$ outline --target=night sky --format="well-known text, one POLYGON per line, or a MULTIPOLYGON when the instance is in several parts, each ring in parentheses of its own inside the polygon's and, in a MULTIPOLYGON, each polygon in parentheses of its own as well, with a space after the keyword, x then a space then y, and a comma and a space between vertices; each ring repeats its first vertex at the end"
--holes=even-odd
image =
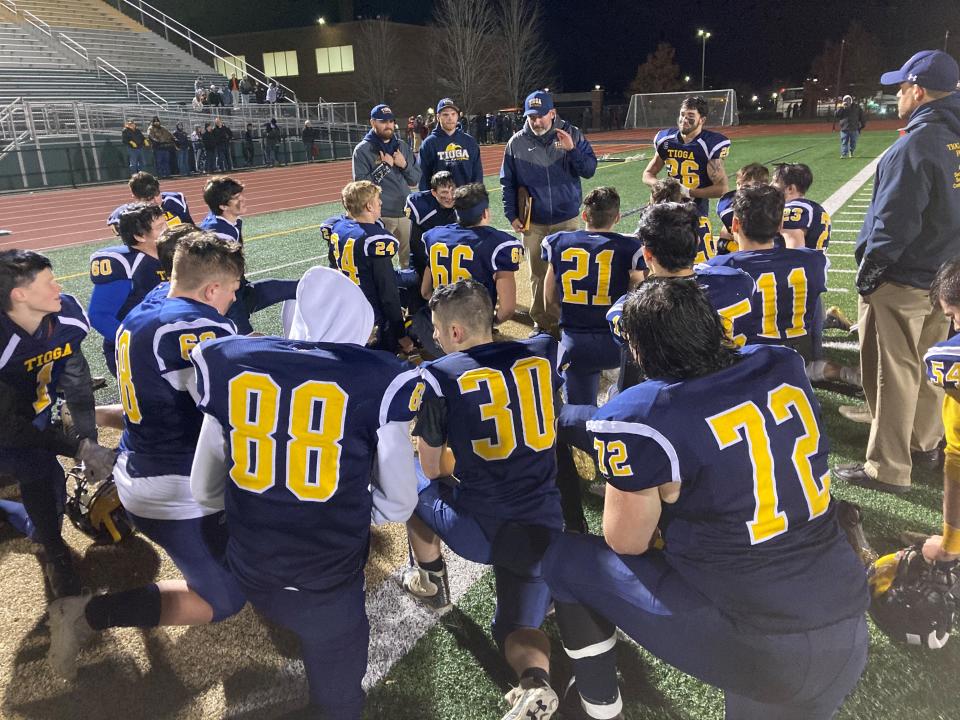
MULTIPOLYGON (((583 91, 598 83, 615 92, 623 91, 632 80, 637 67, 661 40, 674 45, 682 73, 699 80, 701 47, 695 32, 702 27, 713 34, 706 47, 707 86, 728 87, 735 83, 753 86, 757 90, 804 81, 812 61, 828 40, 839 40, 855 18, 878 39, 892 70, 918 49, 943 47, 945 29, 951 28, 950 51, 960 55, 960 0, 741 0, 728 2, 700 0, 672 3, 632 0, 543 0, 546 38, 554 50, 557 72, 565 91, 583 91)), ((338 20, 338 0, 236 0, 224 5, 193 0, 153 0, 153 4, 208 36, 244 31, 274 29, 312 24, 321 14, 329 20, 338 20)), ((424 24, 431 20, 433 0, 355 0, 355 15, 389 15, 394 21, 424 24)))

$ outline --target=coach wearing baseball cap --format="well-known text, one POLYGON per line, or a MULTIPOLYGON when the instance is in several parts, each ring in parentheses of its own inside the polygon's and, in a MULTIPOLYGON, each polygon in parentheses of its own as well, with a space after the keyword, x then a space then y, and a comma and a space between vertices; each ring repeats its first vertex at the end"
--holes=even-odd
POLYGON ((915 54, 901 68, 881 75, 883 85, 898 85, 898 114, 907 123, 903 135, 887 150, 877 168, 873 196, 857 241, 860 353, 863 387, 872 422, 864 464, 840 467, 835 475, 854 484, 898 495, 910 491, 912 464, 936 467, 942 460, 938 446, 944 432, 939 409, 942 392, 924 380, 923 358, 930 346, 946 338, 948 324, 940 308, 930 306, 929 287, 940 265, 960 254, 960 99, 958 62, 942 51, 930 50, 915 54))
POLYGON ((524 243, 530 264, 532 300, 530 314, 535 323, 534 332, 543 331, 559 336, 558 315, 545 305, 543 290, 547 264, 542 258, 540 245, 544 237, 557 232, 577 230, 582 198, 581 178, 591 178, 597 169, 597 159, 590 144, 578 128, 558 117, 551 94, 539 89, 528 96, 524 104, 525 126, 507 142, 500 174, 505 215, 515 231, 523 233, 524 243), (524 210, 518 202, 518 194, 532 202, 528 226, 522 216, 524 210))
POLYGON ((421 170, 420 189, 425 191, 430 189, 430 181, 435 173, 444 170, 450 172, 457 186, 483 182, 483 171, 481 162, 479 145, 474 138, 462 130, 459 124, 461 114, 459 109, 452 98, 443 98, 438 103, 436 109, 437 124, 429 136, 423 141, 419 153, 421 170))
POLYGON ((407 143, 396 136, 396 126, 393 110, 387 104, 378 104, 372 108, 370 115, 371 129, 353 151, 352 168, 354 181, 369 180, 381 188, 382 213, 381 218, 384 228, 398 240, 398 255, 401 268, 407 268, 410 252, 410 222, 403 209, 411 188, 417 186, 421 176, 421 170, 415 155, 407 143))

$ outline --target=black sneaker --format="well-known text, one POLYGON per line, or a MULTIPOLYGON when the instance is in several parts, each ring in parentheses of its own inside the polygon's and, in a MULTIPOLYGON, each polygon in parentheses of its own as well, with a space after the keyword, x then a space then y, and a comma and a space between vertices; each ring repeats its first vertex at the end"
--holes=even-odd
POLYGON ((69 552, 48 557, 45 564, 44 571, 50 592, 54 599, 69 596, 76 596, 81 594, 81 581, 75 570, 69 552))

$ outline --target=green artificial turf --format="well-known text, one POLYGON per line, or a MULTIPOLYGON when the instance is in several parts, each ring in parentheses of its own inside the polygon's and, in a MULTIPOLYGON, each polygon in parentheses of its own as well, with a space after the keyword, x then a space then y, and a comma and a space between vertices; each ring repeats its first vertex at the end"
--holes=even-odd
MULTIPOLYGON (((505 710, 501 697, 513 679, 497 652, 488 633, 494 598, 492 579, 488 572, 464 597, 458 606, 433 627, 370 694, 367 718, 477 720, 500 717, 505 710)), ((935 653, 892 643, 872 625, 869 663, 860 685, 839 714, 841 718, 947 719, 960 717, 960 691, 955 680, 960 664, 960 640, 935 653)), ((730 174, 747 162, 797 161, 810 164, 816 180, 808 196, 822 202, 896 139, 895 132, 869 131, 861 135, 857 159, 840 160, 837 135, 795 135, 736 139, 726 163, 730 174)), ((721 694, 662 663, 635 646, 621 642, 619 652, 627 718, 722 718, 721 694)), ((325 262, 326 250, 321 243, 316 225, 340 208, 331 203, 307 209, 254 216, 244 220, 249 273, 254 277, 298 277, 308 266, 325 262)), ((867 535, 881 554, 899 548, 898 534, 903 530, 937 531, 942 493, 939 472, 914 471, 915 490, 903 498, 832 483, 835 496, 856 502, 863 506, 867 535)), ((837 305, 855 322, 857 297, 853 289, 853 244, 872 185, 869 180, 833 218, 830 287, 824 305, 837 305)), ((837 415, 837 406, 860 401, 845 395, 818 390, 826 432, 831 444, 831 465, 862 460, 868 426, 853 424, 837 415)), ((649 196, 639 179, 649 157, 649 148, 635 162, 603 163, 594 178, 584 182, 584 191, 602 184, 618 187, 624 212, 642 206, 649 196)), ((66 290, 86 302, 91 287, 86 275, 87 257, 100 243, 49 252, 66 290)), ((858 362, 854 338, 837 331, 827 331, 825 340, 842 345, 828 351, 832 358, 853 366, 858 362)), ((562 682, 569 669, 551 620, 547 628, 554 641, 554 679, 562 682)), ((95 373, 106 374, 95 332, 84 346, 95 373)), ((256 330, 277 332, 279 312, 275 309, 254 317, 256 330)), ((587 511, 594 532, 599 532, 600 502, 593 495, 586 495, 587 511)), ((631 232, 637 218, 627 217, 617 229, 631 232)), ((100 401, 114 400, 115 392, 111 387, 101 392, 100 401)), ((499 193, 496 175, 487 177, 487 187, 499 193)), ((495 211, 493 224, 504 229, 507 222, 495 211)))

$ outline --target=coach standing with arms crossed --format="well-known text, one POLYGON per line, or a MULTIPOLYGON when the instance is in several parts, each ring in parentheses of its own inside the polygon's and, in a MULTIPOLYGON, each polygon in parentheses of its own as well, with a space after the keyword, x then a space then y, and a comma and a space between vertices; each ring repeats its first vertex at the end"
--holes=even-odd
POLYGON ((577 230, 582 197, 581 178, 591 178, 596 172, 597 160, 590 144, 578 128, 557 117, 551 95, 544 91, 535 91, 526 98, 524 105, 525 126, 507 142, 500 175, 505 215, 515 231, 523 233, 523 241, 530 265, 532 298, 530 314, 534 322, 534 334, 541 331, 559 336, 558 315, 545 307, 543 292, 547 263, 541 259, 540 245, 543 238, 556 232, 577 230), (523 208, 519 207, 518 193, 522 187, 532 202, 529 227, 524 227, 523 208))
POLYGON ((931 307, 929 285, 943 262, 960 254, 960 95, 956 94, 960 77, 957 62, 943 51, 923 51, 911 57, 901 69, 881 76, 882 85, 898 85, 898 116, 908 121, 904 134, 890 147, 877 168, 873 197, 857 242, 860 344, 863 387, 872 419, 865 464, 839 467, 835 475, 857 485, 900 495, 910 490, 912 462, 935 465, 939 457, 938 444, 944 432, 938 410, 942 392, 924 380, 923 356, 932 345, 946 339, 947 323, 940 308, 931 307))
POLYGON ((371 129, 353 151, 352 166, 354 181, 369 180, 381 188, 382 213, 381 220, 386 230, 398 239, 399 245, 398 255, 401 268, 406 268, 409 262, 411 225, 403 210, 411 187, 417 186, 422 174, 414 154, 408 145, 397 137, 394 114, 387 104, 379 104, 371 110, 370 119, 371 129))

